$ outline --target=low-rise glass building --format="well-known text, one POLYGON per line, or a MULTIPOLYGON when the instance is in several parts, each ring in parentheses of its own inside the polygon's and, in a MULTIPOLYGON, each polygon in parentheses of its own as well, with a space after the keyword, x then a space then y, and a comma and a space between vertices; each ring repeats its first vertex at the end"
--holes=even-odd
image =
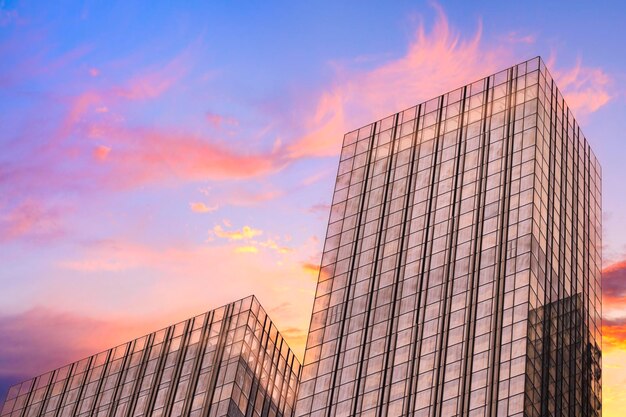
POLYGON ((1 413, 1 417, 140 417, 178 416, 281 417, 292 416, 300 371, 300 364, 256 298, 251 296, 36 377, 11 387, 1 413))

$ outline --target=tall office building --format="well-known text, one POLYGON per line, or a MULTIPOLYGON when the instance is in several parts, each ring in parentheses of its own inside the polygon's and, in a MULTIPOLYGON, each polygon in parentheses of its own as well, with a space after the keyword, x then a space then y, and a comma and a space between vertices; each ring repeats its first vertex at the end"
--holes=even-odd
POLYGON ((346 134, 344 139, 296 407, 296 417, 383 416, 448 417, 601 416, 600 312, 601 228, 600 166, 543 62, 538 57, 346 134))
POLYGON ((0 413, 1 417, 81 417, 85 416, 110 417, 160 416, 245 417, 292 417, 300 369, 299 363, 255 297, 243 299, 50 372, 12 387, 0 413))

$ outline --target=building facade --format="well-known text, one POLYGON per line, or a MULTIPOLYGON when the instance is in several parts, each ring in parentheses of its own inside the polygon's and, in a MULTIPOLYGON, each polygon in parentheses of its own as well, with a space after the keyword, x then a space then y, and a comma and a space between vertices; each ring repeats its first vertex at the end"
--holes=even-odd
POLYGON ((72 417, 76 416, 121 417, 147 416, 275 417, 292 416, 300 370, 300 364, 256 299, 251 296, 50 372, 12 387, 0 413, 1 417, 72 417))
POLYGON ((297 417, 391 416, 444 417, 601 416, 601 287, 601 168, 542 60, 535 58, 349 133, 344 138, 308 338, 296 409, 297 417))

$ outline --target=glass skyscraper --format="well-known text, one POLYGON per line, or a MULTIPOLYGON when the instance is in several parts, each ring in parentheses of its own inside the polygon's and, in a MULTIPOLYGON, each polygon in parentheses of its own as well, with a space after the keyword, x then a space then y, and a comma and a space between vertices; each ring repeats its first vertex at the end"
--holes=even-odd
POLYGON ((297 417, 391 416, 443 417, 601 416, 601 287, 601 168, 544 64, 538 57, 346 134, 344 138, 296 406, 297 417))
POLYGON ((251 296, 50 372, 12 387, 0 413, 1 417, 72 417, 76 416, 119 417, 149 416, 274 417, 292 416, 300 369, 300 364, 256 299, 251 296))

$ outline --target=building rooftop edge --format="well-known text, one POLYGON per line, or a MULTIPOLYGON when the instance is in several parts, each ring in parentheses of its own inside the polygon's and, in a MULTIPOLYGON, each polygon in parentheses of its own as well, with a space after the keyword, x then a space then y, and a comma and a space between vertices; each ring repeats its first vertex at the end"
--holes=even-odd
POLYGON ((140 339, 154 333, 162 331, 187 321, 193 318, 198 317, 211 312, 248 299, 254 300, 258 303, 260 308, 270 320, 271 324, 275 327, 278 333, 291 352, 295 360, 301 365, 301 361, 300 360, 273 321, 267 311, 263 306, 258 298, 255 294, 249 294, 249 295, 239 298, 230 302, 205 311, 202 313, 191 316, 184 320, 181 320, 171 324, 143 334, 139 336, 121 343, 116 344, 109 348, 98 351, 90 355, 78 358, 78 359, 52 368, 42 373, 34 375, 30 378, 26 378, 10 386, 7 392, 11 390, 14 387, 35 379, 50 372, 70 366, 70 365, 101 354, 140 339))
MULTIPOLYGON (((421 101, 415 104, 392 113, 388 114, 381 118, 376 118, 373 122, 367 123, 344 133, 344 137, 365 127, 381 121, 415 107, 419 106, 437 98, 444 96, 464 87, 468 86, 502 72, 526 63, 537 60, 537 71, 543 71, 554 81, 554 77, 548 68, 546 60, 541 57, 541 55, 537 55, 529 59, 522 61, 490 74, 447 91, 440 94, 421 101)), ((601 173, 601 164, 583 132, 579 131, 582 138, 587 146, 590 153, 599 168, 601 173)), ((563 102, 572 115, 574 115, 565 98, 563 96, 563 102)), ((556 89, 562 97, 563 95, 557 84, 556 89)), ((574 116, 574 120, 580 131, 580 126, 574 116)))

